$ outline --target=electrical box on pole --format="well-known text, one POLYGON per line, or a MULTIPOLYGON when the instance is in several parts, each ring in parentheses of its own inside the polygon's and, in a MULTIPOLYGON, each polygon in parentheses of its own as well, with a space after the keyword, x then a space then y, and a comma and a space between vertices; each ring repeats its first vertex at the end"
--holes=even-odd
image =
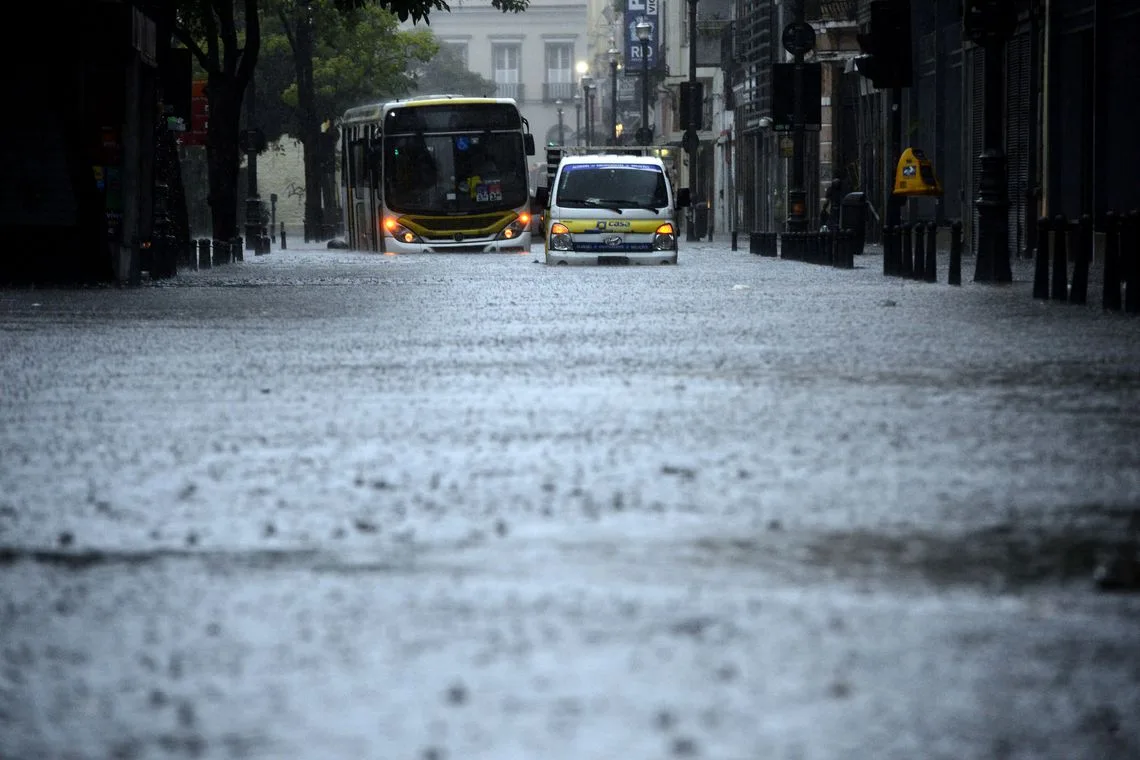
POLYGON ((695 123, 691 126, 696 130, 703 130, 703 82, 699 81, 692 82, 682 81, 680 85, 679 111, 681 115, 681 124, 686 128, 690 127, 690 119, 695 119, 695 123), (696 108, 693 107, 692 97, 696 99, 696 108))

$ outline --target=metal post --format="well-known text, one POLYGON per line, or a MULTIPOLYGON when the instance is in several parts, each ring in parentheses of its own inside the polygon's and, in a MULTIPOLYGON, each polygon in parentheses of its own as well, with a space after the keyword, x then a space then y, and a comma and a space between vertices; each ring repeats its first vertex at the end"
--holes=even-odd
POLYGON ((583 76, 582 81, 583 97, 585 118, 584 120, 586 136, 585 144, 590 145, 592 141, 591 104, 591 97, 590 95, 592 79, 588 76, 583 76))
POLYGON ((974 280, 978 282, 1011 283, 1012 276, 1008 237, 1007 163, 1004 149, 1005 72, 1003 64, 1007 40, 1014 28, 1016 8, 997 0, 988 0, 975 8, 975 23, 971 24, 971 34, 984 50, 983 150, 980 156, 981 168, 978 193, 975 203, 978 214, 978 247, 974 280))
POLYGON ((696 96, 697 71, 696 54, 697 24, 697 0, 689 0, 689 71, 688 75, 690 100, 687 128, 684 137, 684 147, 688 155, 688 171, 690 191, 693 197, 693 203, 687 210, 686 241, 698 241, 695 221, 696 205, 703 197, 697 184, 697 154, 699 146, 697 127, 699 121, 701 104, 696 96))
POLYGON ((561 99, 556 100, 558 120, 558 142, 559 146, 565 145, 563 119, 563 107, 561 99))
POLYGON ((581 139, 582 123, 581 119, 582 113, 582 105, 579 96, 575 93, 574 101, 576 121, 575 132, 575 145, 577 146, 581 145, 581 139))
POLYGON ((617 98, 618 80, 617 76, 618 68, 618 52, 616 47, 611 46, 609 52, 611 75, 611 114, 609 136, 606 143, 610 145, 616 145, 618 142, 617 123, 617 98))
POLYGON ((641 87, 641 124, 638 134, 638 144, 647 145, 651 143, 652 139, 648 121, 648 52, 649 48, 648 39, 653 27, 645 20, 636 23, 636 31, 640 47, 642 68, 641 87))
POLYGON ((257 162, 257 152, 258 148, 255 129, 255 92, 254 81, 251 77, 244 96, 246 105, 246 128, 245 132, 247 160, 247 191, 245 233, 245 245, 252 250, 255 241, 260 234, 261 216, 260 200, 258 193, 257 162))
MULTIPOLYGON (((806 117, 804 85, 804 53, 797 48, 794 58, 793 89, 793 151, 790 184, 788 192, 788 214, 786 224, 788 231, 799 232, 807 231, 807 223, 805 179, 805 135, 804 122, 806 117)), ((798 28, 805 22, 804 0, 797 0, 794 4, 794 23, 798 28)))

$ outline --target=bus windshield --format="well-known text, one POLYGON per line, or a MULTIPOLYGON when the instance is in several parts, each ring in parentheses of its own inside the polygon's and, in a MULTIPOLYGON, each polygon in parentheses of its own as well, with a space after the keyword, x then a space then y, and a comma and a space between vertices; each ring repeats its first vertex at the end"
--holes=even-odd
POLYGON ((460 133, 388 135, 384 143, 384 194, 386 205, 396 213, 436 213, 451 214, 491 212, 520 207, 528 202, 527 175, 521 133, 461 132, 460 133))

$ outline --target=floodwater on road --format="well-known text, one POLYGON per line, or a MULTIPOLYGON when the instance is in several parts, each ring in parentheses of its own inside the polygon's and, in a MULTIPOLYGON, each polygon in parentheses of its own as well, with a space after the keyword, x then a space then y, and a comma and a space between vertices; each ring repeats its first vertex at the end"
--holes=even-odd
POLYGON ((865 255, 851 271, 760 257, 706 242, 686 246, 676 268, 549 268, 532 255, 389 257, 303 246, 133 289, 0 289, 0 759, 62 758, 632 758, 832 760, 856 758, 1135 759, 1140 753, 1140 598, 1128 581, 1140 536, 1140 325, 1133 316, 1031 299, 1023 261, 1013 286, 950 285, 883 278, 880 257, 865 255), (1114 566, 1122 589, 1108 594, 1094 579, 1114 566))

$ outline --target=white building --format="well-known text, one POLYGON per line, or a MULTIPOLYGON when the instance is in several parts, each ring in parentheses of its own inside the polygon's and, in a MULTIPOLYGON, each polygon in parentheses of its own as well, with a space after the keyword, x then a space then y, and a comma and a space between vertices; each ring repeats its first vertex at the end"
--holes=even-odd
POLYGON ((440 41, 455 48, 470 70, 496 83, 495 96, 516 98, 539 147, 532 164, 532 172, 538 175, 545 160, 543 146, 548 143, 573 144, 585 127, 577 70, 580 62, 589 61, 592 54, 588 8, 605 6, 604 0, 532 0, 527 10, 519 13, 505 13, 494 8, 489 0, 452 0, 450 12, 434 11, 430 17, 430 28, 440 41))

